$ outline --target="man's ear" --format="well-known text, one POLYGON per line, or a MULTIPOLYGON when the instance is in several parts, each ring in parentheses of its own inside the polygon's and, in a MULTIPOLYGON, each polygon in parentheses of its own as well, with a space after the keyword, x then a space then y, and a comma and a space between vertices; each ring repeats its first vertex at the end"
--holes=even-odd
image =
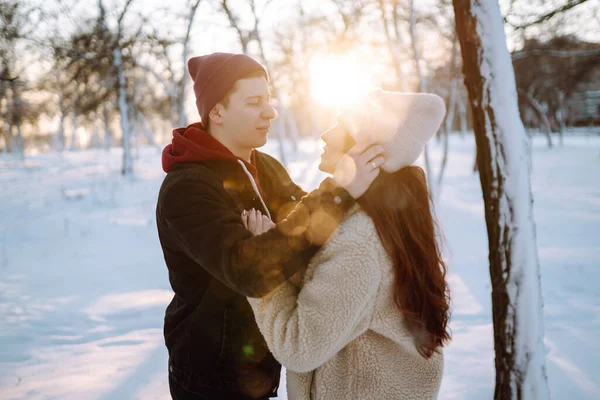
POLYGON ((219 103, 217 103, 211 110, 209 113, 209 117, 211 121, 211 124, 219 125, 219 126, 223 124, 223 106, 219 103))

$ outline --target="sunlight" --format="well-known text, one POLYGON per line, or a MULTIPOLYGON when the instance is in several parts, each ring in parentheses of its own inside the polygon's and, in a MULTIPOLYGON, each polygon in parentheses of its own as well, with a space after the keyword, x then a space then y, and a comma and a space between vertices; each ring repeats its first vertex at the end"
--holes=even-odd
POLYGON ((358 61, 357 54, 317 56, 311 60, 309 67, 311 79, 311 94, 316 100, 324 105, 343 107, 356 104, 360 99, 371 87, 372 68, 365 64, 358 61))

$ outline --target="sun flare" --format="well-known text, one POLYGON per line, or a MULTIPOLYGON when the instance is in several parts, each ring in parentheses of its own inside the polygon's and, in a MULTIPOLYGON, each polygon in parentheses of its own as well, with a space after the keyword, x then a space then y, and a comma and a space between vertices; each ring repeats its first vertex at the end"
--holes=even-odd
POLYGON ((317 101, 325 105, 342 107, 356 104, 364 94, 371 87, 370 83, 372 74, 370 68, 363 63, 359 62, 357 56, 353 54, 348 54, 344 55, 338 55, 316 56, 311 60, 309 67, 311 82, 311 94, 317 101))

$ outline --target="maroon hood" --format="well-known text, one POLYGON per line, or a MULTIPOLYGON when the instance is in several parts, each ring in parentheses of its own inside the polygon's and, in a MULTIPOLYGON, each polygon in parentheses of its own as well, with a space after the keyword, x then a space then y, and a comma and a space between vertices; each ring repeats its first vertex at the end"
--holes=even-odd
POLYGON ((173 130, 173 136, 172 143, 166 146, 162 153, 162 166, 164 171, 167 172, 174 166, 180 163, 216 160, 230 160, 236 162, 240 160, 244 163, 255 179, 258 183, 258 172, 256 168, 255 155, 255 151, 251 154, 251 164, 236 156, 226 147, 203 130, 201 123, 195 123, 188 126, 173 130))

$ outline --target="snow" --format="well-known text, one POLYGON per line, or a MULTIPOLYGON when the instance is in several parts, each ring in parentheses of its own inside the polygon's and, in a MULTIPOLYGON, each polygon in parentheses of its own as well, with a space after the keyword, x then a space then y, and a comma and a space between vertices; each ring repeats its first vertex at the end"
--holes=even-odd
MULTIPOLYGON (((0 154, 0 368, 0 399, 168 399, 166 356, 162 335, 162 320, 171 292, 155 228, 154 207, 163 174, 156 149, 143 147, 135 161, 133 178, 120 176, 122 151, 115 149, 29 155, 23 162, 18 155, 0 154)), ((596 234, 600 221, 600 136, 565 136, 565 146, 548 149, 542 136, 533 141, 533 169, 532 182, 543 290, 549 388, 554 398, 596 399, 600 397, 600 346, 596 338, 600 328, 600 301, 599 280, 600 240, 596 234)), ((474 144, 470 136, 453 135, 438 213, 447 241, 451 288, 453 292, 452 341, 446 352, 445 372, 440 399, 481 399, 494 397, 494 361, 486 232, 479 178, 472 171, 474 144)), ((300 143, 298 154, 287 154, 291 176, 307 190, 316 186, 324 175, 316 169, 320 145, 307 141, 300 143)), ((432 141, 431 155, 434 166, 441 159, 441 146, 432 141)), ((265 148, 273 156, 279 155, 276 139, 265 148)), ((286 398, 283 386, 279 398, 286 398)))

